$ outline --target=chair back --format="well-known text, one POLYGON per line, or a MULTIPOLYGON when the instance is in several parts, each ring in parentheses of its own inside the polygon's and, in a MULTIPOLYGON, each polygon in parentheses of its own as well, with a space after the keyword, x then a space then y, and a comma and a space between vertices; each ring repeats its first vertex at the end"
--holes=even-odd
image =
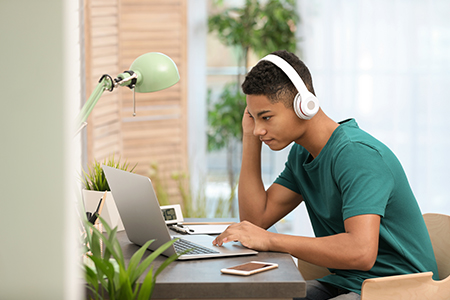
POLYGON ((423 215, 429 233, 438 267, 439 277, 440 280, 447 278, 450 274, 450 216, 441 214, 431 213, 427 213, 423 215))

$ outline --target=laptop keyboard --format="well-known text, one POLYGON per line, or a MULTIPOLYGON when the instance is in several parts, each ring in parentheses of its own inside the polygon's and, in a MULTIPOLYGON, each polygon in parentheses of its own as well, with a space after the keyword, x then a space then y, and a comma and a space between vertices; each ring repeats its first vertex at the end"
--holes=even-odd
POLYGON ((175 249, 177 253, 181 253, 187 250, 190 250, 186 253, 184 253, 184 255, 186 254, 190 255, 195 254, 204 254, 219 253, 219 252, 207 247, 204 247, 200 245, 194 243, 187 240, 182 239, 178 239, 174 244, 175 249))

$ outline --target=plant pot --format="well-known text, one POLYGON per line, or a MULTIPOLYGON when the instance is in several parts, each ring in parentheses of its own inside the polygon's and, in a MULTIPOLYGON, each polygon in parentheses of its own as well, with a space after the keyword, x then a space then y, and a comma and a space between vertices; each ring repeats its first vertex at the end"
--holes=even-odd
MULTIPOLYGON (((124 228, 117 208, 111 192, 107 192, 106 200, 104 204, 103 209, 100 215, 107 223, 111 228, 118 227, 118 231, 123 230, 124 228)), ((83 198, 86 212, 91 212, 91 213, 95 212, 100 200, 103 196, 104 192, 99 191, 87 190, 83 189, 83 198)))

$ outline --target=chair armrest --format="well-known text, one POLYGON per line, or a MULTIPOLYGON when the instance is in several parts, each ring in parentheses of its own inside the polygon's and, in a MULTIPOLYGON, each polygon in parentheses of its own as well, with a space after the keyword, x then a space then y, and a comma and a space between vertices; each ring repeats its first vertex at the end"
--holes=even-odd
POLYGON ((449 299, 450 295, 450 276, 441 281, 436 281, 432 280, 433 272, 424 272, 422 273, 418 273, 367 279, 363 283, 361 292, 361 300, 377 300, 381 299, 386 300, 390 300, 433 299, 449 299))

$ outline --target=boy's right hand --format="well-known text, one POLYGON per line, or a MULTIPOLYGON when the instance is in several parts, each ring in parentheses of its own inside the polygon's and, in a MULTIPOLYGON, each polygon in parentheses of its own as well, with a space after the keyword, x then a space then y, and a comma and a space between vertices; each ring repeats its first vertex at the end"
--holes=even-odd
POLYGON ((253 131, 254 132, 255 123, 253 118, 248 111, 248 109, 246 106, 243 116, 242 121, 243 135, 246 136, 252 136, 254 135, 253 131))

